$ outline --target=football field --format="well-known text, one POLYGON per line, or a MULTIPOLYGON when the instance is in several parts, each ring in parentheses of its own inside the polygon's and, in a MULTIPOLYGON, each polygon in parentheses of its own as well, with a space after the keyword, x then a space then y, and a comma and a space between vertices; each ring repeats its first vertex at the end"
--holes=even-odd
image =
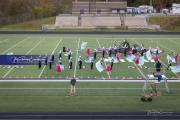
MULTIPOLYGON (((180 35, 105 35, 73 35, 54 34, 56 35, 48 34, 42 35, 28 34, 18 35, 12 34, 14 35, 0 35, 0 53, 3 54, 12 53, 15 55, 51 55, 54 51, 55 57, 55 64, 53 65, 51 70, 46 66, 43 65, 39 70, 38 65, 28 66, 0 66, 0 112, 131 112, 145 112, 152 111, 159 112, 170 111, 168 112, 180 111, 180 101, 179 103, 180 95, 180 83, 178 82, 180 75, 172 72, 166 69, 168 64, 166 57, 167 54, 172 54, 172 52, 180 52, 180 35), (162 96, 154 96, 152 102, 148 103, 139 101, 143 90, 144 80, 148 74, 151 74, 155 71, 153 62, 146 62, 142 68, 134 63, 126 60, 123 55, 120 57, 126 61, 124 62, 115 63, 110 75, 111 79, 106 79, 107 76, 105 70, 101 73, 96 70, 95 63, 101 58, 102 54, 98 54, 98 58, 94 63, 94 69, 90 70, 90 64, 83 62, 83 66, 86 66, 81 70, 78 69, 77 59, 80 55, 85 59, 85 50, 81 51, 80 48, 82 42, 87 42, 88 47, 93 51, 96 48, 101 48, 103 47, 108 48, 113 46, 115 40, 121 42, 125 39, 127 39, 131 45, 135 44, 139 45, 143 43, 146 48, 154 48, 158 47, 163 51, 160 55, 160 59, 163 65, 162 70, 163 74, 168 78, 168 86, 171 92, 166 94, 164 83, 158 84, 157 89, 162 92, 162 96), (60 73, 56 73, 55 65, 58 61, 58 53, 64 46, 72 49, 73 65, 73 69, 69 70, 67 57, 63 54, 62 59, 62 63, 66 68, 60 73), (77 95, 73 97, 68 96, 69 86, 70 88, 69 79, 74 76, 79 79, 76 85, 77 95), (130 79, 134 82, 125 81, 130 79), (172 82, 175 78, 176 82, 172 82)), ((108 57, 107 53, 105 57, 108 57)), ((105 66, 108 63, 104 63, 105 66)), ((149 84, 147 88, 150 88, 149 84)))
POLYGON ((154 96, 152 102, 144 102, 140 101, 143 85, 145 83, 134 82, 130 83, 118 82, 77 82, 76 87, 77 95, 72 97, 67 95, 70 87, 69 82, 0 82, 0 112, 146 112, 150 111, 157 112, 176 112, 180 111, 180 101, 179 103, 180 96, 180 92, 179 83, 168 83, 171 93, 166 93, 165 88, 163 83, 158 85, 157 90, 162 92, 162 96, 154 96))
MULTIPOLYGON (((180 75, 174 73, 169 70, 166 70, 168 64, 166 58, 167 54, 170 54, 179 52, 180 44, 180 36, 176 35, 177 36, 167 35, 163 36, 159 35, 133 35, 135 36, 129 35, 50 35, 0 35, 0 53, 3 54, 12 53, 15 55, 51 55, 54 51, 55 57, 55 63, 53 66, 52 70, 49 70, 48 67, 44 66, 40 69, 38 69, 38 65, 28 66, 14 66, 16 67, 8 66, 0 66, 0 78, 37 78, 66 79, 70 78, 74 76, 78 78, 87 79, 87 78, 94 79, 103 79, 107 77, 105 70, 101 73, 97 71, 95 67, 95 63, 100 59, 102 55, 99 52, 97 60, 94 63, 94 68, 92 71, 90 68, 90 64, 88 64, 83 61, 83 65, 85 68, 81 70, 78 69, 77 59, 80 55, 85 61, 85 50, 81 51, 80 48, 82 42, 88 42, 87 46, 93 51, 96 48, 101 48, 103 47, 108 48, 113 46, 115 40, 122 44, 124 39, 128 39, 129 43, 132 45, 136 44, 140 46, 142 43, 147 48, 154 48, 159 47, 164 52, 160 54, 160 59, 162 63, 163 67, 162 69, 167 78, 179 78, 180 75), (68 61, 67 57, 65 57, 63 52, 62 60, 62 64, 66 67, 61 73, 56 73, 55 65, 58 61, 58 53, 64 46, 71 49, 73 53, 72 55, 73 61, 73 69, 69 69, 68 61)), ((113 79, 124 79, 131 78, 129 79, 145 78, 148 74, 152 74, 155 70, 154 63, 148 62, 145 63, 143 68, 140 67, 131 62, 126 61, 122 54, 121 58, 125 60, 125 62, 121 62, 114 65, 113 70, 110 76, 113 79)), ((105 56, 108 57, 108 55, 105 56)))

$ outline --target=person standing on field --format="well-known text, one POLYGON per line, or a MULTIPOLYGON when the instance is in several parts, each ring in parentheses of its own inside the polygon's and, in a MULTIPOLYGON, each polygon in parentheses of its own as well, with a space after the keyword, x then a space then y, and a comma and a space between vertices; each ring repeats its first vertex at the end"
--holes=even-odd
POLYGON ((79 69, 82 69, 82 57, 80 55, 78 59, 79 69))
POLYGON ((93 70, 93 60, 91 60, 91 70, 93 70))
POLYGON ((42 66, 41 60, 39 57, 38 64, 38 68, 41 69, 41 64, 42 66))
POLYGON ((69 96, 75 96, 76 94, 76 87, 75 89, 76 79, 74 78, 70 80, 70 89, 69 96))
POLYGON ((72 56, 69 61, 69 69, 72 69, 72 56))
POLYGON ((97 50, 95 48, 94 50, 94 60, 96 60, 97 54, 97 50))

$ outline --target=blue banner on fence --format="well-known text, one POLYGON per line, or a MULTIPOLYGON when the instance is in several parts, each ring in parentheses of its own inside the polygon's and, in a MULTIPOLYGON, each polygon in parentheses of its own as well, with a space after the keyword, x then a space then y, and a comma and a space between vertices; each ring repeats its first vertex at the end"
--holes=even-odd
POLYGON ((49 56, 43 55, 0 55, 0 65, 37 65, 39 62, 40 60, 42 64, 45 64, 45 61, 47 61, 49 56))

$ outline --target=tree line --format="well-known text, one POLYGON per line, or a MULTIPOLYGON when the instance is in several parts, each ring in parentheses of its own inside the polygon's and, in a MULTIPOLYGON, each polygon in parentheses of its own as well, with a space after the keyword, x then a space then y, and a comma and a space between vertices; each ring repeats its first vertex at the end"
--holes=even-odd
POLYGON ((29 20, 37 19, 52 16, 54 16, 61 13, 70 13, 71 11, 71 0, 0 0, 0 25, 10 24, 15 23, 21 22, 29 20))
POLYGON ((170 8, 172 5, 172 3, 180 3, 180 0, 127 0, 128 4, 128 6, 136 6, 136 7, 140 5, 151 5, 155 8, 156 8, 159 13, 162 9, 166 8, 170 8))
MULTIPOLYGON (((52 16, 54 16, 61 13, 71 13, 72 7, 72 0, 0 0, 0 25, 10 24, 20 22, 47 17, 52 16)), ((160 10, 167 7, 170 7, 172 3, 180 3, 180 0, 127 0, 128 4, 128 6, 133 6, 146 5, 152 3, 152 4, 155 8, 160 10)), ((86 0, 88 1, 90 0, 86 0)))

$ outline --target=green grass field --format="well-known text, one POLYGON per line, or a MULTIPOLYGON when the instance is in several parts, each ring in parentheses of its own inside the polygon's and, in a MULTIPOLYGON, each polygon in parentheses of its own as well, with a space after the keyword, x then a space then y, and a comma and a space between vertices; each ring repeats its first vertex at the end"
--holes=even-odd
POLYGON ((116 83, 104 82, 80 82, 76 84, 77 92, 77 96, 73 97, 67 96, 68 91, 69 87, 69 83, 65 82, 44 82, 46 83, 38 82, 10 82, 4 82, 0 84, 0 112, 131 112, 139 112, 156 111, 162 112, 167 111, 172 112, 176 111, 180 111, 180 104, 179 100, 180 98, 180 94, 179 83, 169 83, 169 87, 172 91, 171 95, 166 93, 163 85, 159 85, 158 88, 162 93, 162 96, 158 97, 153 97, 153 101, 150 103, 145 103, 140 101, 142 91, 143 83, 122 83, 114 82, 116 83))
MULTIPOLYGON (((63 83, 59 79, 68 78, 75 76, 78 78, 92 78, 103 79, 107 77, 105 72, 99 73, 94 67, 94 70, 90 70, 90 65, 84 63, 86 69, 80 70, 75 66, 77 57, 80 55, 85 57, 84 50, 81 54, 77 52, 82 41, 86 41, 91 49, 102 47, 109 47, 113 45, 113 40, 122 40, 126 37, 131 44, 139 44, 143 43, 146 47, 159 47, 165 51, 159 55, 163 65, 163 73, 169 78, 180 78, 178 74, 175 74, 170 71, 165 69, 167 65, 166 54, 169 54, 173 52, 179 52, 180 44, 180 35, 163 35, 165 36, 157 35, 47 35, 30 35, 0 35, 0 53, 5 54, 12 51, 15 54, 51 54, 54 49, 56 62, 57 62, 58 51, 64 46, 71 48, 73 52, 73 69, 69 71, 68 66, 67 58, 63 56, 63 63, 65 66, 65 70, 59 74, 56 73, 54 64, 52 71, 43 66, 42 69, 38 69, 38 66, 23 66, 23 68, 5 67, 0 65, 0 78, 8 79, 8 78, 42 78, 40 79, 49 78, 57 79, 60 81, 44 82, 37 81, 33 82, 27 82, 26 79, 21 82, 9 82, 3 79, 0 83, 0 112, 127 112, 131 111, 135 112, 160 111, 180 111, 180 88, 179 90, 180 83, 168 83, 171 92, 170 94, 166 93, 163 83, 158 85, 158 90, 162 92, 162 97, 153 96, 153 102, 149 103, 144 103, 139 100, 143 89, 143 82, 134 82, 130 83, 124 82, 112 82, 109 80, 101 82, 77 82, 76 89, 77 87, 77 96, 73 97, 66 96, 70 86, 68 81, 63 83)), ((134 63, 124 62, 126 63, 119 63, 115 65, 111 74, 111 79, 121 79, 125 77, 137 79, 137 78, 141 78, 154 71, 154 63, 144 63, 150 69, 143 69, 134 65, 134 63), (129 69, 128 66, 135 66, 135 69, 129 69)), ((97 56, 101 58, 101 55, 97 56)))
MULTIPOLYGON (((180 42, 180 36, 149 36, 137 35, 133 36, 121 35, 0 35, 0 53, 5 54, 11 52, 15 54, 29 54, 41 55, 50 54, 55 50, 55 59, 57 63, 58 53, 60 49, 64 46, 72 49, 73 55, 73 69, 71 70, 68 69, 68 64, 67 57, 63 56, 63 63, 65 66, 65 70, 59 74, 56 73, 55 69, 55 65, 53 65, 53 69, 49 71, 48 67, 42 67, 42 69, 38 69, 38 66, 23 66, 23 68, 18 68, 6 67, 0 66, 0 78, 68 78, 74 76, 74 75, 79 78, 95 78, 102 79, 107 77, 106 72, 99 73, 96 69, 90 70, 90 65, 83 63, 85 69, 79 71, 76 60, 80 55, 85 59, 85 51, 77 52, 80 48, 81 43, 84 41, 88 42, 88 46, 92 51, 94 48, 107 47, 113 46, 113 40, 122 40, 126 37, 132 46, 134 44, 139 44, 143 43, 146 48, 152 47, 151 48, 159 47, 165 51, 159 55, 163 65, 163 69, 167 68, 167 64, 166 55, 175 52, 179 52, 180 45, 179 40, 180 42)), ((126 63, 121 63, 115 64, 113 70, 111 74, 111 78, 117 78, 122 79, 123 77, 132 78, 141 78, 153 72, 154 72, 154 63, 144 63, 149 69, 143 69, 134 65, 134 63, 124 62, 126 63), (128 66, 132 66, 137 67, 134 69, 129 69, 128 66)), ((173 73, 169 70, 163 70, 164 74, 169 78, 179 78, 179 75, 173 73)), ((95 62, 101 58, 101 54, 98 55, 99 58, 95 62)))

